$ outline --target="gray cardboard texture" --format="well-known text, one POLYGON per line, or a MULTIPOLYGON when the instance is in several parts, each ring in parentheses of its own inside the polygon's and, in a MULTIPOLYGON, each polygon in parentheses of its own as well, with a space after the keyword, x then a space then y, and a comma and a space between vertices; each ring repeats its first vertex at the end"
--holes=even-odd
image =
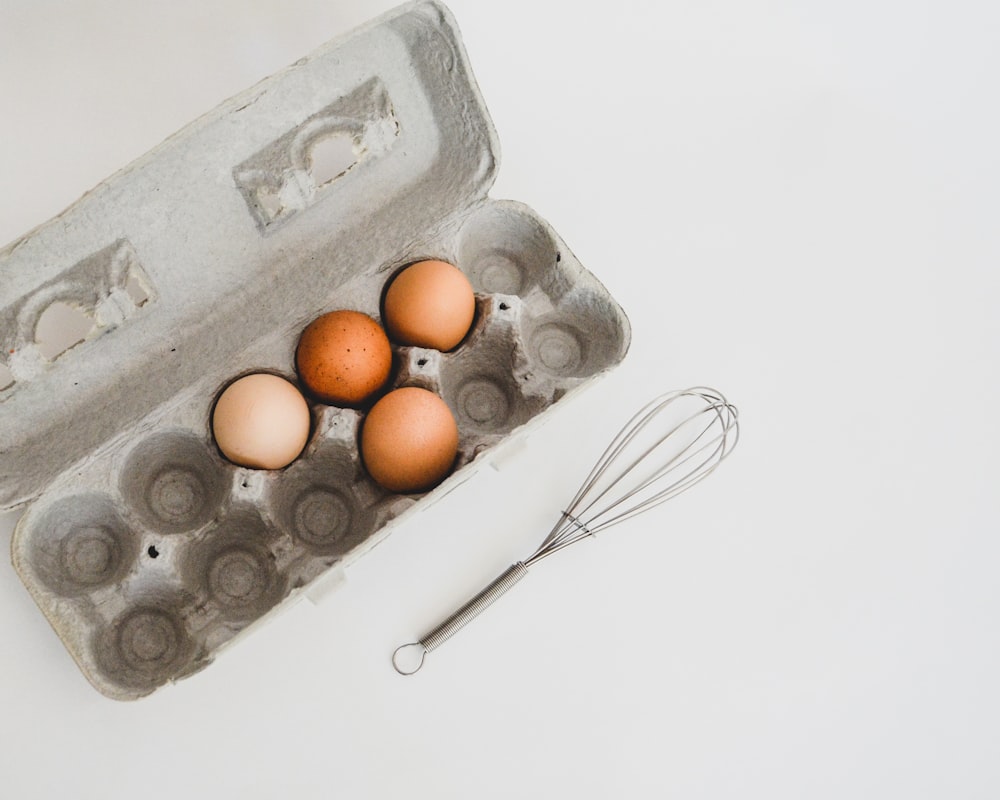
POLYGON ((526 431, 526 425, 564 396, 621 361, 629 344, 627 317, 545 222, 524 205, 486 198, 498 167, 498 143, 449 11, 435 2, 401 7, 224 103, 88 193, 69 209, 0 252, 0 352, 15 381, 0 391, 0 508, 32 503, 16 529, 11 549, 17 571, 89 680, 111 698, 133 699, 206 666, 221 647, 334 566, 347 566, 385 536, 400 517, 461 484, 482 454, 526 431), (294 350, 300 330, 320 313, 339 308, 359 309, 378 319, 382 289, 398 267, 431 256, 455 263, 474 284, 478 308, 472 332, 452 353, 394 345, 395 385, 420 385, 442 394, 460 425, 460 453, 455 472, 428 495, 393 496, 373 483, 361 467, 355 440, 364 412, 313 404, 314 432, 304 455, 285 470, 255 472, 222 459, 208 429, 211 407, 221 388, 239 374, 268 369, 294 381, 294 350), (57 302, 81 309, 94 323, 85 341, 49 359, 35 340, 40 318, 57 302))

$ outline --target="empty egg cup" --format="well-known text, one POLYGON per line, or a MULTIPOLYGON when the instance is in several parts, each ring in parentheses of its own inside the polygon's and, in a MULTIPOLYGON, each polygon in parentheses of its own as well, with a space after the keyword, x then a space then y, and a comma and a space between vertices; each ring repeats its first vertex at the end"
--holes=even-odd
POLYGON ((287 593, 287 579, 279 571, 273 548, 280 534, 265 522, 253 507, 234 508, 192 545, 180 566, 184 583, 193 592, 204 593, 211 608, 208 613, 227 621, 244 622, 258 618, 275 606, 287 593))
POLYGON ((120 479, 120 492, 126 503, 147 527, 164 534, 179 534, 199 528, 209 521, 226 498, 229 489, 226 470, 220 468, 223 463, 204 439, 188 431, 175 430, 156 434, 137 445, 128 457, 120 479))
POLYGON ((106 625, 97 629, 92 642, 92 657, 100 680, 111 685, 105 691, 122 693, 125 697, 147 693, 169 681, 197 671, 198 646, 186 627, 183 611, 185 598, 171 593, 150 593, 136 598, 133 604, 106 625))
POLYGON ((51 505, 37 522, 36 533, 31 539, 28 561, 41 582, 50 590, 61 596, 75 597, 118 584, 134 565, 138 556, 140 544, 136 532, 128 526, 107 494, 88 493, 63 498, 51 505))
POLYGON ((313 555, 329 557, 343 555, 359 544, 373 532, 375 518, 368 499, 384 491, 365 487, 366 480, 360 471, 357 454, 352 442, 328 442, 308 459, 296 463, 285 472, 276 486, 273 496, 275 515, 278 527, 289 534, 298 545, 313 555))

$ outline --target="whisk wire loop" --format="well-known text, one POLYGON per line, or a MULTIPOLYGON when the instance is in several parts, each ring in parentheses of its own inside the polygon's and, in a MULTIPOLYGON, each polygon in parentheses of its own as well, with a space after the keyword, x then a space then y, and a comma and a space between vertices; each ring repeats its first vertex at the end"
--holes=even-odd
MULTIPOLYGON (((577 507, 588 494, 592 492, 604 475, 628 447, 669 403, 673 401, 683 393, 674 392, 656 399, 640 410, 619 433, 609 446, 581 487, 570 507, 577 507)), ((618 477, 611 481, 601 492, 594 494, 588 504, 581 509, 579 513, 584 513, 599 502, 624 478, 628 475, 640 464, 647 460, 654 451, 669 438, 674 435, 694 417, 690 417, 678 422, 649 447, 635 456, 633 461, 619 472, 618 477)), ((661 473, 671 468, 682 453, 679 453, 669 460, 643 485, 637 486, 633 493, 641 490, 655 479, 661 473)), ((610 505, 613 507, 629 497, 627 495, 610 505)))
POLYGON ((732 450, 738 438, 738 411, 718 392, 704 386, 667 393, 649 402, 634 415, 609 444, 556 524, 534 553, 524 562, 529 565, 589 535, 593 535, 649 509, 679 494, 707 477, 732 450), (682 398, 700 401, 692 411, 675 419, 645 447, 635 443, 662 413, 682 398), (656 452, 669 445, 673 450, 659 466, 629 487, 628 482, 642 465, 653 463, 656 452), (611 470, 630 448, 640 447, 613 475, 611 470), (663 483, 671 475, 674 479, 663 483))

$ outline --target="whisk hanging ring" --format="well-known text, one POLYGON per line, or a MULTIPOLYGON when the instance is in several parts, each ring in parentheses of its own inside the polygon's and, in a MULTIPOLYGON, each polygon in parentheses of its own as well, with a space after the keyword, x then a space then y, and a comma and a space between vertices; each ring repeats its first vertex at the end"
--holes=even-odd
POLYGON ((662 394, 641 408, 615 436, 545 539, 530 557, 514 564, 421 640, 399 646, 392 655, 393 667, 401 674, 412 675, 422 667, 426 654, 443 644, 526 576, 529 567, 560 550, 656 506, 685 491, 709 476, 736 446, 739 436, 738 410, 717 390, 701 386, 662 394), (414 667, 405 665, 406 653, 420 656, 414 667))

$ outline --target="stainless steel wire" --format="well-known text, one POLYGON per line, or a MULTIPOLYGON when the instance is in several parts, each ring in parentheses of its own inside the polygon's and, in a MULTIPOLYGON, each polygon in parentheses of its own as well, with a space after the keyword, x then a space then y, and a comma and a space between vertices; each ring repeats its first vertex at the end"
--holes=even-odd
POLYGON ((738 411, 718 390, 699 386, 660 395, 640 409, 613 439, 544 540, 531 556, 509 568, 467 603, 419 641, 400 646, 393 654, 393 665, 400 674, 413 674, 423 665, 424 656, 448 640, 526 575, 529 567, 564 548, 636 516, 680 494, 705 479, 729 456, 739 439, 738 411))

